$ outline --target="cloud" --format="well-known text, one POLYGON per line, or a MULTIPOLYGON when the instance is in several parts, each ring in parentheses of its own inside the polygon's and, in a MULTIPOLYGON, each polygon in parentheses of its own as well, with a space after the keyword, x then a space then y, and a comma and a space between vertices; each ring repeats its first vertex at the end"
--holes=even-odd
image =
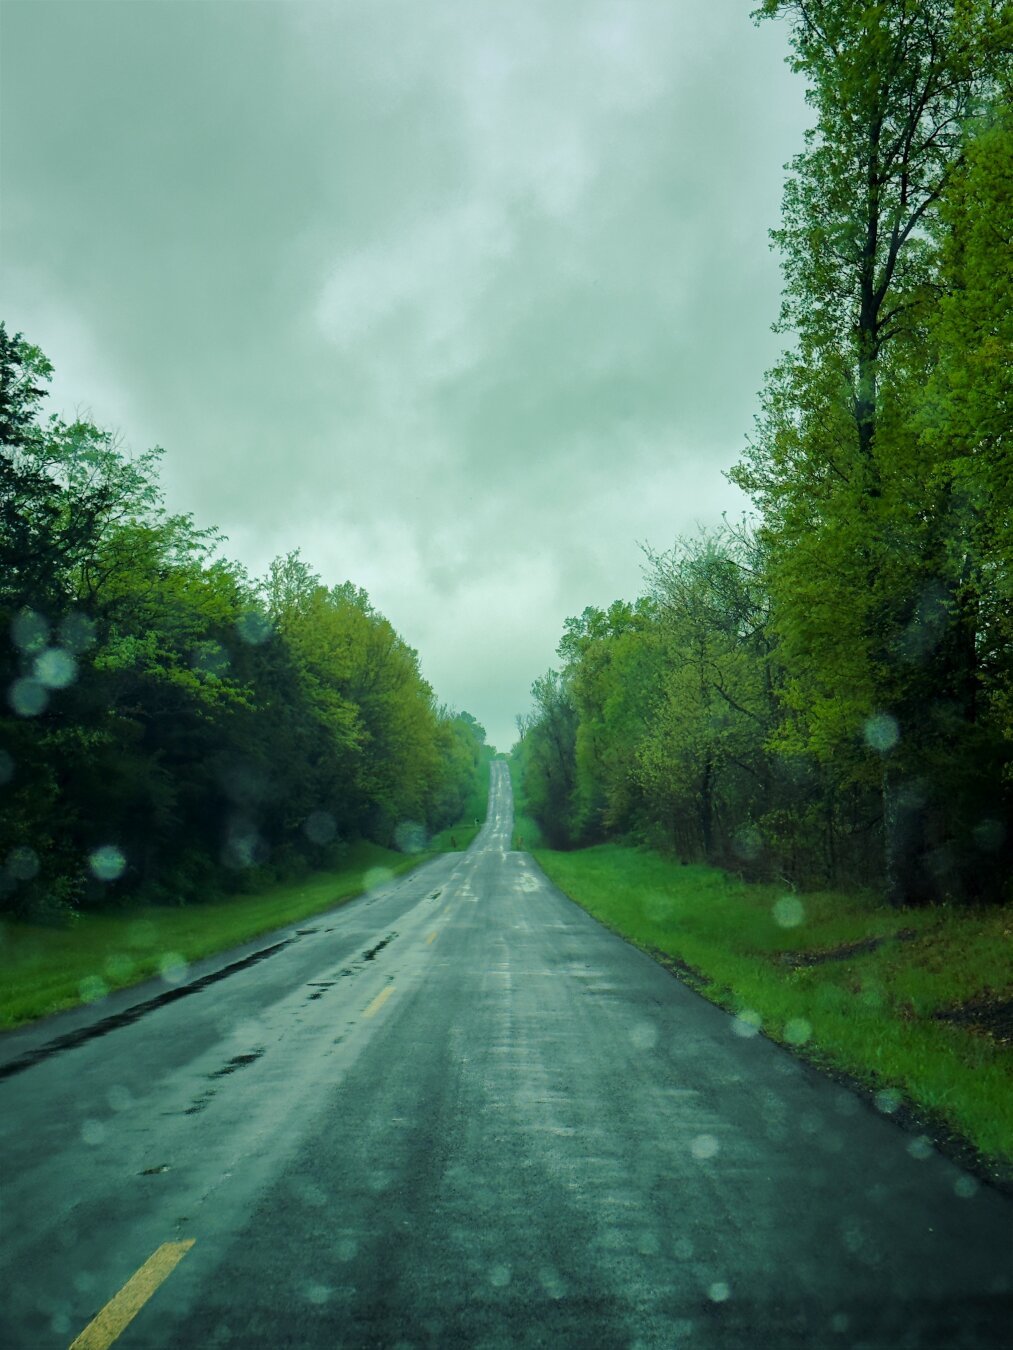
POLYGON ((665 548, 677 534, 743 503, 721 474, 739 455, 764 369, 775 358, 779 277, 765 234, 777 218, 783 163, 799 145, 807 116, 800 87, 782 65, 784 34, 771 24, 755 31, 740 0, 681 6, 649 0, 590 0, 577 7, 531 0, 408 0, 135 6, 52 2, 7 5, 2 69, 6 318, 44 348, 57 367, 56 406, 87 402, 137 448, 163 443, 169 504, 225 529, 233 552, 256 573, 276 554, 297 546, 327 581, 356 580, 417 648, 436 692, 507 736, 533 678, 551 663, 564 616, 638 588, 641 540, 665 548))

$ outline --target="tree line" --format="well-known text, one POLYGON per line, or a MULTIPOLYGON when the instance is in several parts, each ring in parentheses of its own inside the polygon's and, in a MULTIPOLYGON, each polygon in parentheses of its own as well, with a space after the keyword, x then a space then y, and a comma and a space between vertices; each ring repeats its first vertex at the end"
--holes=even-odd
POLYGON ((423 847, 429 833, 473 814, 492 752, 476 719, 438 705, 414 651, 353 583, 327 587, 297 551, 274 561, 265 577, 255 578, 222 555, 220 532, 165 509, 158 478, 160 449, 127 456, 109 433, 86 421, 41 415, 52 367, 39 349, 0 323, 0 821, 0 911, 45 919, 126 896, 182 903, 332 863, 348 840, 363 838, 412 852, 423 847))
POLYGON ((518 749, 529 806, 558 847, 629 835, 682 854, 800 883, 860 883, 879 887, 898 905, 1007 895, 1013 851, 1013 91, 1013 7, 997 0, 764 0, 754 17, 788 19, 793 69, 805 76, 815 123, 788 169, 782 224, 772 235, 783 259, 783 304, 777 328, 791 344, 766 379, 754 433, 729 477, 751 496, 757 514, 648 556, 644 596, 566 621, 559 667, 536 681, 518 749))

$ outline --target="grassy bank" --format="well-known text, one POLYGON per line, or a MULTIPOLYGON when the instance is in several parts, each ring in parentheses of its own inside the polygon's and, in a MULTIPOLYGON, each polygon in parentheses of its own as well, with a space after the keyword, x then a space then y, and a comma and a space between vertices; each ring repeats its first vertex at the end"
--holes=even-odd
POLYGON ((429 838, 423 853, 408 855, 364 841, 351 846, 337 868, 221 900, 172 908, 151 905, 82 914, 65 928, 0 919, 0 1031, 79 1004, 96 1002, 107 993, 159 975, 178 982, 188 964, 329 908, 442 853, 467 850, 479 832, 487 810, 491 754, 484 756, 475 789, 463 808, 462 820, 429 838))
POLYGON ((875 1093, 878 1106, 888 1112, 910 1103, 929 1128, 962 1136, 996 1164, 994 1172, 1013 1178, 1013 1068, 1011 1012, 1013 968, 1010 958, 1013 909, 894 911, 872 897, 830 892, 794 895, 775 885, 747 884, 713 868, 681 865, 644 850, 607 845, 569 853, 538 850, 535 856, 554 883, 606 925, 667 962, 710 999, 738 1014, 745 1035, 757 1028, 824 1067, 850 1075, 875 1093))
POLYGON ((532 851, 544 848, 546 842, 537 822, 530 812, 524 792, 519 769, 513 759, 507 760, 511 783, 514 809, 513 842, 516 849, 532 851))
POLYGON ((252 895, 237 895, 221 901, 171 908, 150 906, 82 915, 67 928, 51 928, 19 922, 0 923, 0 1028, 7 1029, 55 1011, 100 999, 105 993, 162 973, 170 982, 183 978, 187 964, 327 909, 452 847, 448 838, 454 834, 458 847, 466 847, 476 830, 471 826, 447 830, 448 843, 434 838, 426 852, 412 857, 367 843, 353 845, 337 869, 273 886, 252 895))

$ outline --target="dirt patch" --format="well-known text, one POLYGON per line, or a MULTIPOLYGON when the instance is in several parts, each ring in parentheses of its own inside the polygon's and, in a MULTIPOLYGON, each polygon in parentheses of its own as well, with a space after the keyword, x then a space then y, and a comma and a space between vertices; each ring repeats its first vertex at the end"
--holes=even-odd
POLYGON ((709 988, 710 982, 702 973, 683 960, 657 948, 647 948, 652 958, 686 984, 697 992, 709 988))
POLYGON ((1003 1044, 1013 1044, 1013 998, 992 1001, 979 999, 956 1008, 937 1011, 933 1015, 934 1019, 964 1026, 969 1030, 986 1035, 991 1039, 1003 1044))
POLYGON ((910 941, 919 936, 917 930, 906 929, 892 935, 865 939, 824 950, 796 952, 782 952, 777 958, 779 963, 793 969, 812 967, 836 961, 846 961, 857 955, 862 955, 876 950, 888 942, 897 941, 901 942, 910 941))

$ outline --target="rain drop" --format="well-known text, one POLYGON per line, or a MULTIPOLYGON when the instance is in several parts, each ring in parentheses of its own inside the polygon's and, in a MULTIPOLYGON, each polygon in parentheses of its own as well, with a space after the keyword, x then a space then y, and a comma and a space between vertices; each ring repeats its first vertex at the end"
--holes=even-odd
POLYGON ((114 1085, 107 1091, 107 1099, 111 1108, 115 1111, 120 1112, 130 1109, 134 1104, 134 1098, 128 1087, 121 1085, 114 1085))
POLYGON ((184 957, 179 952, 166 952, 162 957, 159 963, 160 975, 164 982, 175 986, 181 983, 186 976, 188 969, 188 965, 184 957))
POLYGON ((82 1000, 87 1003, 95 1003, 105 997, 108 992, 108 987, 102 978, 96 975, 87 976, 79 982, 79 990, 82 1000))
POLYGON ((109 844, 99 847, 91 853, 89 860, 89 867, 95 877, 102 881, 114 881, 122 875, 126 865, 126 860, 121 850, 117 846, 109 844))
POLYGON ((68 688, 77 677, 77 662, 71 653, 59 647, 50 647, 39 654, 35 660, 33 670, 34 678, 48 690, 68 688))
POLYGON ((406 820, 397 825, 394 832, 394 840, 395 846, 400 852, 411 854, 422 852, 426 844, 426 833, 424 827, 416 821, 406 820))
POLYGON ((315 811, 306 820, 303 827, 304 834, 315 844, 324 845, 330 842, 335 838, 337 831, 335 819, 328 811, 315 811))
POLYGON ((83 1141, 90 1146, 97 1146, 103 1142, 106 1135, 106 1126, 100 1121, 86 1118, 81 1127, 81 1136, 83 1141))
POLYGON ((111 981, 120 983, 129 979, 135 968, 135 964, 132 958, 125 954, 115 953, 107 957, 104 963, 104 971, 111 981))
POLYGON ((792 1018, 785 1024, 784 1033, 784 1040, 791 1045, 803 1045, 810 1039, 812 1032, 811 1024, 804 1018, 792 1018))
POLYGON ((690 1149, 693 1157, 699 1161, 707 1160, 716 1156, 720 1150, 720 1143, 715 1136, 708 1134, 701 1134, 691 1141, 690 1149))
POLYGON ((805 915, 804 907, 800 899, 793 895, 786 895, 779 898, 775 903, 772 911, 775 922, 780 927, 786 929, 797 927, 803 922, 805 915))
POLYGON ((557 1300, 561 1299, 565 1293, 565 1286, 557 1271, 549 1266, 539 1272, 539 1281, 543 1288, 550 1298, 557 1300))
POLYGON ((48 621, 39 613, 30 609, 24 609, 12 620, 11 633, 14 644, 24 653, 31 654, 39 651, 47 645, 50 629, 48 621))
POLYGON ((900 733, 897 720, 887 713, 876 713, 867 719, 864 726, 863 733, 866 743, 873 749, 881 753, 891 750, 898 742, 900 733))
POLYGON ((708 1296, 712 1302, 719 1303, 723 1303, 729 1299, 731 1291, 729 1285, 723 1281, 718 1281, 711 1284, 708 1290, 708 1296))
POLYGON ((48 690, 42 683, 33 678, 24 677, 13 681, 8 692, 8 701, 13 711, 18 715, 24 717, 33 717, 43 712, 48 704, 49 698, 48 690))
POLYGON ((750 1009, 744 1009, 734 1017, 732 1024, 732 1028, 736 1036, 748 1039, 757 1035, 762 1026, 762 1019, 759 1013, 750 1009))
POLYGON ((873 1096, 874 1104, 879 1111, 885 1114, 893 1114, 898 1108, 902 1102, 901 1094, 895 1089, 887 1088, 879 1091, 873 1096))
POLYGON ((238 635, 242 641, 250 645, 260 645, 268 639, 272 632, 272 625, 267 616, 256 610, 250 610, 241 615, 236 622, 235 627, 238 635))
POLYGON ((381 867, 368 869, 363 880, 365 890, 372 892, 385 885, 393 879, 394 873, 389 869, 381 867))
POLYGON ((652 1023, 644 1021, 637 1024, 632 1028, 629 1034, 630 1041, 637 1050, 645 1051, 653 1049, 658 1040, 658 1030, 652 1023))
POLYGON ((59 639, 62 646, 72 653, 79 654, 93 646, 96 640, 96 625, 89 617, 79 612, 72 612, 64 617, 59 626, 59 639))
POLYGON ((16 847, 10 851, 7 857, 5 868, 7 875, 15 881, 24 882, 32 880, 38 875, 40 868, 40 861, 36 852, 30 847, 23 845, 16 847))

